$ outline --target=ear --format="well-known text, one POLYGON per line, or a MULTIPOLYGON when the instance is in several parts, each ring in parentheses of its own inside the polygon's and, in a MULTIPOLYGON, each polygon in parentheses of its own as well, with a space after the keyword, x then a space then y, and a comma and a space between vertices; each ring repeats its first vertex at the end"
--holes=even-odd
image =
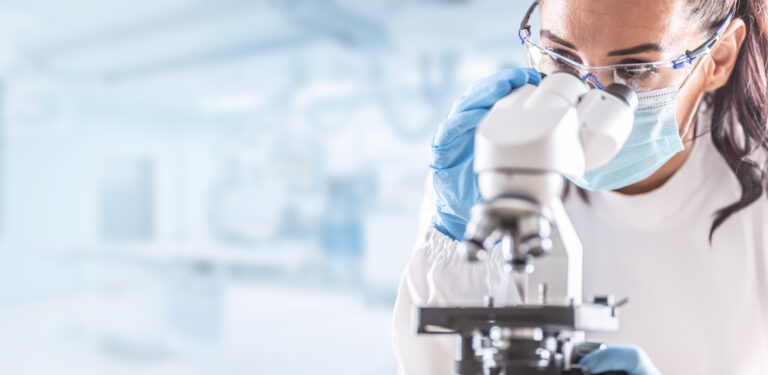
POLYGON ((706 78, 705 91, 713 91, 725 85, 730 77, 738 58, 741 47, 746 36, 746 26, 744 22, 741 18, 734 18, 713 49, 710 54, 711 58, 711 65, 706 78))

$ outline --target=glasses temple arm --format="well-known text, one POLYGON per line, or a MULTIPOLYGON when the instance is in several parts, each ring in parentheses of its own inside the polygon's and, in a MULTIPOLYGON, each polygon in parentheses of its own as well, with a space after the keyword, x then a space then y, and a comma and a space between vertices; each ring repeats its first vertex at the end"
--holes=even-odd
POLYGON ((698 58, 708 53, 714 46, 732 20, 733 13, 731 10, 725 20, 711 37, 700 46, 692 50, 688 50, 682 55, 673 61, 673 68, 678 69, 694 62, 698 58))
POLYGON ((539 0, 534 0, 531 6, 527 11, 522 21, 521 20, 520 28, 518 34, 520 38, 522 43, 524 43, 524 38, 530 35, 531 26, 529 25, 529 21, 531 16, 535 9, 539 4, 539 0))

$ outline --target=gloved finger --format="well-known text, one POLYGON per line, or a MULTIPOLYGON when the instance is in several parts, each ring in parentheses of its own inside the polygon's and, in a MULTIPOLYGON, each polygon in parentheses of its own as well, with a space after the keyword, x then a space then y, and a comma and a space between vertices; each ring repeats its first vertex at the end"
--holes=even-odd
POLYGON ((537 71, 530 69, 516 69, 507 69, 485 79, 474 85, 467 94, 458 100, 447 119, 438 128, 433 139, 433 145, 446 145, 452 143, 458 136, 476 128, 490 107, 513 90, 529 82, 537 84, 540 80, 540 75, 537 71))
POLYGON ((539 72, 533 69, 525 68, 509 68, 501 71, 493 75, 483 79, 474 84, 465 94, 454 103, 451 113, 452 114, 475 108, 491 108, 496 102, 510 93, 515 89, 529 83, 536 85, 540 82, 541 76, 539 72))
MULTIPOLYGON (((451 204, 451 202, 466 202, 474 197, 475 178, 468 178, 458 179, 450 177, 448 171, 438 170, 434 172, 433 184, 438 197, 437 202, 437 206, 440 212, 457 216, 462 219, 464 226, 469 219, 469 214, 472 205, 466 205, 462 204, 456 205, 451 204)), ((471 168, 471 166, 466 167, 471 168)))
POLYGON ((453 144, 471 135, 470 132, 474 131, 477 126, 488 113, 488 109, 474 109, 457 113, 447 119, 438 127, 432 140, 432 152, 450 151, 453 144))
POLYGON ((623 371, 631 375, 661 375, 652 363, 645 351, 640 348, 633 346, 612 346, 604 349, 595 351, 582 358, 579 364, 587 368, 593 374, 598 374, 611 371, 623 371))

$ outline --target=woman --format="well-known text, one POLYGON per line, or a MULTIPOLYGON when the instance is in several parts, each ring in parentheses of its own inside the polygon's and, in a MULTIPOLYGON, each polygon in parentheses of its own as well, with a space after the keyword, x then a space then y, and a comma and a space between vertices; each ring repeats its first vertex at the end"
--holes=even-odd
POLYGON ((575 72, 596 87, 619 81, 635 88, 641 101, 631 136, 643 145, 629 152, 625 148, 607 165, 571 181, 585 190, 566 199, 566 209, 584 245, 584 296, 612 293, 632 300, 623 309, 619 332, 589 336, 590 340, 607 342, 610 346, 585 358, 584 365, 594 373, 617 370, 633 374, 768 374, 768 201, 762 196, 768 180, 765 161, 768 154, 768 91, 766 84, 768 49, 768 5, 766 0, 656 0, 634 1, 544 0, 540 3, 541 31, 520 35, 533 69, 508 69, 475 84, 455 105, 433 138, 431 173, 424 204, 423 229, 402 280, 394 314, 393 340, 400 374, 451 374, 455 339, 441 336, 417 337, 413 331, 412 310, 417 306, 477 305, 484 295, 493 295, 499 305, 519 301, 515 288, 505 288, 511 281, 496 250, 486 263, 466 264, 456 251, 472 207, 480 199, 472 166, 474 129, 495 102, 526 83, 537 84, 542 74, 564 69, 575 72))

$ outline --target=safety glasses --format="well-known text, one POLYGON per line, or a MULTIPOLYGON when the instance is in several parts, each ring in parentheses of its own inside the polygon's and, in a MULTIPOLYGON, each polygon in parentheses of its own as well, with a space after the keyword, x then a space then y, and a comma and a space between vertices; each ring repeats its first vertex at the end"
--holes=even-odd
POLYGON ((539 32, 532 33, 532 27, 529 23, 530 18, 538 6, 540 1, 536 0, 526 13, 519 30, 519 36, 524 47, 529 66, 538 70, 542 73, 549 74, 560 71, 567 71, 576 74, 585 81, 600 89, 613 83, 619 83, 629 86, 637 92, 641 92, 671 87, 680 84, 685 78, 696 60, 710 53, 732 19, 732 12, 729 12, 727 17, 714 34, 699 46, 671 60, 651 62, 620 64, 592 67, 574 60, 578 58, 564 50, 548 48, 541 45, 535 38, 539 37, 539 32))

